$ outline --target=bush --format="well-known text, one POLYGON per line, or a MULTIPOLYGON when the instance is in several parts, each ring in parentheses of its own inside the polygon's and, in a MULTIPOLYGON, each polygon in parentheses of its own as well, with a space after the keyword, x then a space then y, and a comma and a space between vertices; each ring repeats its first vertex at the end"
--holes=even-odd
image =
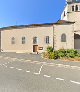
POLYGON ((48 45, 47 50, 48 53, 53 52, 53 49, 50 45, 49 47, 48 45))
POLYGON ((79 54, 77 50, 69 49, 66 51, 66 56, 67 58, 71 57, 69 58, 75 58, 73 57, 79 56, 79 54))
POLYGON ((58 50, 58 57, 60 58, 65 57, 66 53, 67 52, 63 49, 59 49, 61 50, 58 50))
POLYGON ((47 48, 47 52, 43 53, 43 57, 45 58, 54 59, 66 58, 70 59, 68 58, 76 58, 74 57, 80 58, 80 55, 77 50, 71 49, 66 49, 68 50, 62 49, 55 51, 53 51, 53 48, 49 46, 47 48))
POLYGON ((55 57, 54 52, 50 52, 49 55, 49 59, 54 59, 55 57))

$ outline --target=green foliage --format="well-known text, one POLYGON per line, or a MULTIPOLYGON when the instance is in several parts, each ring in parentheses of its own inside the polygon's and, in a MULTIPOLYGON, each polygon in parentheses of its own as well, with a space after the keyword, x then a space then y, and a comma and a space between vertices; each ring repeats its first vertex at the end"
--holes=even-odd
POLYGON ((67 50, 66 51, 66 57, 69 58, 73 58, 77 56, 79 56, 79 54, 77 50, 69 49, 67 50))
POLYGON ((47 50, 48 53, 53 52, 53 49, 50 45, 49 47, 48 45, 47 50))
POLYGON ((55 55, 54 56, 54 52, 50 52, 49 55, 49 59, 54 59, 55 55))
POLYGON ((58 58, 60 58, 65 57, 66 51, 64 49, 60 49, 59 51, 58 49, 58 58))
POLYGON ((45 52, 43 56, 46 58, 53 59, 67 58, 72 58, 79 57, 80 59, 80 55, 77 50, 71 49, 66 49, 68 50, 62 49, 55 51, 53 51, 53 48, 49 46, 47 48, 47 52, 45 52))

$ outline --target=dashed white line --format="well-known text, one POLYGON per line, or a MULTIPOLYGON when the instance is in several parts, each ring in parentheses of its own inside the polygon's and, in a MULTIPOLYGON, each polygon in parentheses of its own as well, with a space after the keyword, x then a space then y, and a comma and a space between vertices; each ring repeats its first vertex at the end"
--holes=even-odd
POLYGON ((60 78, 56 78, 56 80, 59 80, 64 81, 64 79, 60 78))
POLYGON ((44 77, 46 77, 50 78, 52 76, 44 75, 44 77))
POLYGON ((3 65, 6 67, 7 67, 4 63, 3 65))
POLYGON ((80 82, 78 82, 70 80, 70 82, 80 85, 80 82))
POLYGON ((36 63, 40 61, 32 61, 36 63))
POLYGON ((12 69, 15 67, 10 67, 12 69))
POLYGON ((59 67, 63 67, 65 65, 61 64, 55 64, 59 67))
POLYGON ((26 71, 28 73, 31 71, 26 71))
POLYGON ((39 73, 34 73, 35 75, 39 75, 39 73))
POLYGON ((16 68, 17 70, 21 71, 23 69, 16 68))

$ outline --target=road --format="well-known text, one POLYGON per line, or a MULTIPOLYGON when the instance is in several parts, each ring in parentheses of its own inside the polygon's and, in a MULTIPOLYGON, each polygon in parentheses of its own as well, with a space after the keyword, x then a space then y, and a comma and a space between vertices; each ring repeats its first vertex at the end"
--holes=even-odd
POLYGON ((17 54, 16 56, 15 52, 13 56, 13 54, 1 53, 0 56, 0 92, 80 92, 80 67, 76 65, 66 64, 68 63, 63 63, 61 62, 57 63, 54 61, 48 62, 48 59, 47 61, 39 58, 38 55, 27 55, 27 56, 25 55, 22 59, 22 55, 21 54, 17 54))

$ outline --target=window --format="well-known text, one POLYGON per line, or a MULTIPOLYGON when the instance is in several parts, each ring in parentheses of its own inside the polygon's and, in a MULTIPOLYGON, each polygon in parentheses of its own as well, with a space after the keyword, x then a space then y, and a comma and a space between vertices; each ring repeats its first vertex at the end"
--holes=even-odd
POLYGON ((65 11, 64 12, 64 16, 66 16, 65 11))
POLYGON ((13 36, 11 39, 11 44, 15 44, 15 38, 13 36))
POLYGON ((33 37, 33 44, 37 44, 38 42, 38 38, 37 37, 33 37))
POLYGON ((72 6, 72 11, 74 11, 74 6, 72 6))
POLYGON ((49 44, 49 36, 46 36, 46 44, 49 44))
POLYGON ((66 42, 66 34, 62 34, 61 37, 61 42, 66 42))
POLYGON ((22 44, 25 44, 25 37, 22 37, 22 44))
POLYGON ((78 5, 75 6, 75 11, 78 11, 78 5))

